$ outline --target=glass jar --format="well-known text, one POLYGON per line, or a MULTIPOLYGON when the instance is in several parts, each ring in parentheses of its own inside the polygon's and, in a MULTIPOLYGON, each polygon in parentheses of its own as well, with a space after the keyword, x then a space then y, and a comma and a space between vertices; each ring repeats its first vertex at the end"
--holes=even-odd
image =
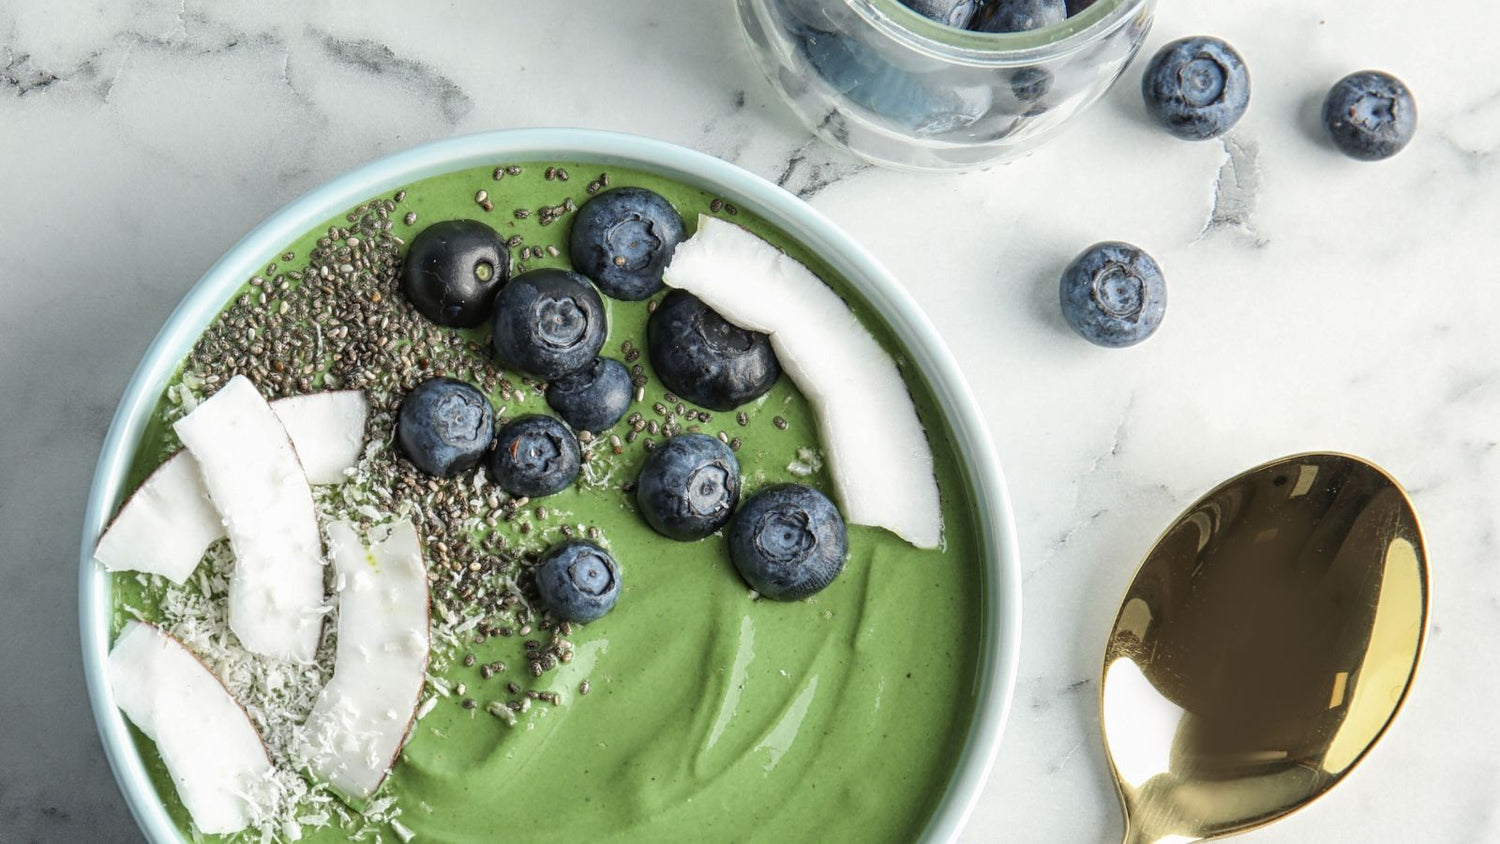
POLYGON ((1021 33, 981 33, 954 28, 923 17, 895 0, 737 0, 741 21, 758 63, 805 123, 822 138, 879 165, 918 171, 961 171, 1010 160, 1035 148, 1103 95, 1120 76, 1141 45, 1151 24, 1155 0, 1068 0, 1071 15, 1064 23, 1021 33))

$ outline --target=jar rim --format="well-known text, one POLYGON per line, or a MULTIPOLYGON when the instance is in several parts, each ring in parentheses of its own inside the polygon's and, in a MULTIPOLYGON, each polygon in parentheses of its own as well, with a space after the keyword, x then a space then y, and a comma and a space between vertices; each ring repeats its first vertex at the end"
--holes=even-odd
POLYGON ((1122 21, 1145 11, 1153 0, 1099 0, 1062 23, 1026 32, 985 33, 960 29, 930 19, 912 10, 898 0, 847 0, 850 7, 868 23, 907 46, 936 58, 975 64, 1005 64, 1059 57, 1082 49, 1113 32, 1122 21))

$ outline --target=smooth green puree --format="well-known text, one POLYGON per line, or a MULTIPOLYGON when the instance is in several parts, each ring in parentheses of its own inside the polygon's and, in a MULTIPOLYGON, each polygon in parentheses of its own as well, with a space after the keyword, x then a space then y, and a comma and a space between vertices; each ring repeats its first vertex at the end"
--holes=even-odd
MULTIPOLYGON (((380 795, 396 797, 400 821, 422 841, 899 841, 918 837, 945 790, 971 721, 977 682, 983 573, 969 497, 948 429, 928 389, 887 330, 825 264, 753 214, 721 208, 716 214, 745 226, 805 263, 840 292, 903 367, 933 446, 945 520, 945 547, 921 551, 882 529, 850 526, 850 559, 842 576, 821 594, 794 604, 754 599, 731 565, 722 535, 684 544, 654 534, 620 486, 635 477, 646 452, 642 443, 597 452, 605 478, 540 501, 552 512, 525 537, 513 523, 498 523, 517 544, 540 548, 557 540, 561 523, 596 525, 622 568, 623 592, 612 614, 574 631, 575 659, 534 681, 525 669, 521 637, 495 637, 434 659, 449 687, 463 682, 478 708, 463 709, 458 695, 442 699, 417 725, 380 795), (487 701, 510 699, 508 683, 562 694, 562 705, 532 705, 512 726, 484 711, 487 701), (510 670, 484 680, 480 665, 505 660, 510 670), (470 651, 478 659, 468 668, 459 657, 470 651)), ((569 215, 542 227, 534 210, 570 197, 580 206, 589 198, 585 184, 607 170, 610 186, 640 185, 667 196, 693 230, 698 215, 718 206, 710 193, 651 175, 597 164, 566 163, 569 181, 544 179, 545 164, 524 163, 525 173, 494 180, 488 166, 411 184, 391 218, 403 239, 442 218, 478 218, 532 246, 554 245, 561 254, 526 260, 525 267, 566 266, 569 215), (475 203, 481 188, 495 207, 490 213, 475 203), (516 219, 516 207, 534 209, 528 219, 516 219)), ((767 397, 746 407, 747 426, 732 413, 716 413, 701 429, 739 439, 745 497, 768 483, 799 480, 833 494, 827 469, 798 449, 819 446, 814 415, 785 376, 767 397)), ((624 340, 645 351, 647 304, 607 300, 610 335, 603 354, 619 357, 624 340)), ((138 483, 175 443, 162 416, 141 445, 131 484, 138 483)), ((192 828, 151 742, 136 736, 162 798, 184 831, 192 828)), ((115 578, 115 606, 154 607, 152 589, 129 576, 115 578)), ((650 419, 665 390, 652 376, 645 399, 630 409, 650 419)), ((326 225, 287 247, 301 265, 326 225)), ((343 840, 345 829, 304 828, 303 841, 343 840)), ((549 412, 534 396, 518 412, 549 412)))

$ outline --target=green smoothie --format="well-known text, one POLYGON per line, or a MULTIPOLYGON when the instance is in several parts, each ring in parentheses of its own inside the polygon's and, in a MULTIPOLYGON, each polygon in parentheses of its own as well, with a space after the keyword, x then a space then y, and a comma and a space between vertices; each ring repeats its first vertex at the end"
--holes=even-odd
MULTIPOLYGON (((918 550, 885 530, 850 525, 850 558, 843 575, 819 595, 793 604, 756 599, 731 565, 722 535, 684 544, 656 535, 639 516, 629 489, 655 436, 646 422, 669 418, 735 442, 747 496, 769 483, 796 481, 832 493, 810 407, 785 376, 768 395, 734 413, 682 414, 649 369, 645 327, 650 305, 606 299, 610 335, 603 354, 644 365, 644 398, 630 408, 642 416, 596 438, 585 476, 567 491, 528 503, 522 518, 489 520, 474 532, 485 545, 535 551, 582 530, 598 536, 620 563, 623 589, 617 607, 600 621, 571 629, 569 658, 537 677, 529 671, 524 632, 435 639, 431 674, 450 696, 434 692, 378 798, 402 828, 375 827, 386 841, 409 830, 417 841, 902 841, 918 837, 943 793, 972 721, 978 675, 983 565, 963 471, 934 398, 914 370, 904 370, 932 444, 943 503, 945 542, 941 550, 918 550), (522 699, 526 706, 504 719, 491 713, 490 704, 522 699)), ((523 268, 566 266, 570 208, 586 202, 606 170, 609 186, 638 185, 668 197, 693 231, 699 213, 712 213, 743 225, 804 263, 841 293, 903 368, 906 358, 886 327, 821 261, 762 220, 706 192, 643 172, 572 162, 515 166, 498 180, 490 167, 439 176, 407 186, 389 215, 392 233, 408 240, 432 221, 477 218, 517 241, 511 256, 523 268), (551 207, 559 214, 515 213, 551 207)), ((114 577, 117 628, 133 612, 159 617, 167 584, 156 578, 114 577)), ((132 488, 176 446, 168 421, 182 411, 165 396, 131 475, 132 488)), ((192 826, 150 741, 136 737, 162 799, 186 834, 192 826)), ((342 217, 285 247, 291 256, 275 272, 305 267, 310 253, 342 217)), ((536 390, 518 386, 502 404, 507 415, 549 411, 536 390)), ((472 610, 450 595, 433 620, 451 633, 472 610)), ((302 841, 345 840, 352 828, 303 822, 302 841)), ((474 344, 474 367, 495 369, 474 344)))

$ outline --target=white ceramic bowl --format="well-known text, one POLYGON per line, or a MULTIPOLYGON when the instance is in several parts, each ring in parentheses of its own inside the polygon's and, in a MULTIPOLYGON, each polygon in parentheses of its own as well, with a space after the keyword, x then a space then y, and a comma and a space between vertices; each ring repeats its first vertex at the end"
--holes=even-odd
POLYGON ((814 251, 854 287, 893 330, 929 383, 953 430, 979 521, 980 546, 985 552, 979 682, 973 726, 956 764, 952 781, 925 832, 925 841, 948 841, 957 836, 977 801, 996 754, 1014 690, 1021 628, 1019 562, 1011 507, 996 453, 977 405, 946 345, 900 284, 857 243, 819 213, 783 189, 719 159, 667 143, 631 135, 578 129, 524 129, 474 134, 431 143, 373 162, 323 185, 278 211, 227 252, 189 292, 158 334, 127 387, 104 442, 86 509, 80 558, 80 616, 83 659, 94 716, 117 781, 146 837, 155 843, 183 840, 157 795, 105 679, 104 666, 110 643, 110 578, 92 558, 93 547, 121 499, 126 473, 154 406, 182 358, 240 284, 301 235, 364 200, 431 176, 500 161, 581 161, 641 169, 705 189, 759 215, 814 251))

